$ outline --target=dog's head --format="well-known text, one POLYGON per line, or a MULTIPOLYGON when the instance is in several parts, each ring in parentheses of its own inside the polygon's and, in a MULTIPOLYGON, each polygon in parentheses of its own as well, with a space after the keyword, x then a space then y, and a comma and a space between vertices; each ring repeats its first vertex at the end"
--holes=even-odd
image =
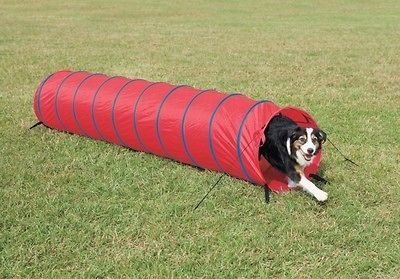
POLYGON ((294 158, 299 165, 304 167, 311 164, 315 156, 320 150, 322 145, 326 140, 326 133, 321 130, 317 128, 303 128, 299 127, 293 131, 293 132, 287 140, 287 149, 290 156, 294 158))

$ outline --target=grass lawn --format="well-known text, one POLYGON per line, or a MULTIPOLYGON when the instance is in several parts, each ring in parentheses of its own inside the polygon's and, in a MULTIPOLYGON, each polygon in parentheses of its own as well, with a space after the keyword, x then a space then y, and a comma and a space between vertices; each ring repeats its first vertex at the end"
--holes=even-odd
POLYGON ((400 278, 400 136, 400 1, 76 1, 30 1, 0 0, 0 278, 45 278, 72 277, 105 278, 268 278, 280 277, 299 278, 400 278), (301 107, 310 112, 341 150, 361 165, 358 169, 345 162, 330 144, 326 144, 321 170, 331 183, 323 187, 329 194, 329 201, 321 206, 305 193, 273 194, 269 205, 264 204, 262 188, 225 176, 220 184, 197 210, 192 209, 218 178, 218 173, 200 170, 171 161, 106 143, 41 127, 26 129, 36 121, 33 111, 33 95, 38 84, 46 75, 60 69, 85 70, 205 88, 215 88, 227 92, 240 92, 256 99, 269 99, 283 106, 290 105, 301 107))

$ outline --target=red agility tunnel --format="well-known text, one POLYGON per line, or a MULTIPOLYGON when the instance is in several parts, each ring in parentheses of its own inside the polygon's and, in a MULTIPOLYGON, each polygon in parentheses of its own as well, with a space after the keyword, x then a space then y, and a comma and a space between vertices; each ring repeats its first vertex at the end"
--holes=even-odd
MULTIPOLYGON (((136 150, 151 153, 202 168, 226 173, 232 176, 262 185, 267 185, 272 191, 288 191, 287 178, 279 171, 272 167, 263 157, 259 158, 259 146, 265 140, 263 131, 272 117, 280 113, 290 118, 302 127, 317 127, 316 123, 308 113, 298 108, 288 107, 282 108, 269 101, 256 101, 240 94, 225 94, 212 89, 201 90, 185 85, 174 85, 163 82, 151 82, 140 79, 130 79, 119 76, 110 77, 103 74, 63 70, 48 76, 37 88, 34 101, 34 108, 37 118, 46 126, 64 131, 114 143, 136 150)), ((316 172, 321 158, 321 151, 311 165, 306 168, 306 176, 316 172)))

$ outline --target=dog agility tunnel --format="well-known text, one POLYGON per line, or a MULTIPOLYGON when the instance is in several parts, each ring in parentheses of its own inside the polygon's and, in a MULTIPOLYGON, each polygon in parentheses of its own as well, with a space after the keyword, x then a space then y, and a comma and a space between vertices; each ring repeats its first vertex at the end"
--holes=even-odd
MULTIPOLYGON (((259 158, 259 146, 264 140, 264 129, 274 115, 282 114, 290 118, 303 127, 317 127, 316 123, 308 113, 298 108, 290 107, 280 107, 272 102, 264 100, 257 101, 240 94, 224 94, 213 89, 201 90, 185 85, 174 85, 163 82, 152 82, 140 79, 130 79, 119 76, 110 77, 105 74, 63 70, 52 74, 42 81, 36 91, 34 99, 34 110, 37 117, 47 127, 110 142, 136 150, 150 153, 202 168, 226 173, 234 177, 246 180, 259 185, 266 185, 275 192, 288 191, 286 176, 271 166, 263 157, 259 158)), ((321 156, 320 152, 311 164, 305 171, 308 176, 317 171, 321 156)))

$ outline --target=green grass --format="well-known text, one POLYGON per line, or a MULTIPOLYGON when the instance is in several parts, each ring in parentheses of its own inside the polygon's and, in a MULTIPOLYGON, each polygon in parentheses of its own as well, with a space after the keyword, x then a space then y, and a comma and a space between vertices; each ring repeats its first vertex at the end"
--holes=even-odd
POLYGON ((124 278, 192 278, 264 278, 269 277, 310 278, 400 278, 400 262, 399 166, 400 160, 400 1, 144 1, 0 1, 0 278, 50 278, 55 277, 124 278), (330 145, 326 145, 321 169, 331 183, 323 188, 330 194, 328 203, 321 205, 304 193, 274 194, 269 205, 263 204, 263 190, 246 182, 226 177, 196 212, 192 210, 219 175, 113 145, 40 127, 27 130, 36 120, 32 108, 33 95, 40 80, 50 73, 65 68, 192 85, 199 88, 215 88, 227 92, 241 92, 254 98, 270 99, 281 105, 299 106, 310 112, 341 150, 362 165, 359 169, 347 164, 330 145))

